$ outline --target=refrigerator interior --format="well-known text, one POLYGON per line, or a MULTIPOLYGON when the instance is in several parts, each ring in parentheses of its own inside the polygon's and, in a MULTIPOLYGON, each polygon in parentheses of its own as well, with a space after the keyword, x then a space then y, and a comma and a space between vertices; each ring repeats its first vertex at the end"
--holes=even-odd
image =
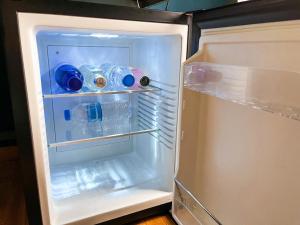
POLYGON ((115 32, 103 30, 83 30, 60 29, 39 27, 36 37, 39 58, 47 141, 51 184, 50 191, 50 199, 53 209, 54 224, 80 223, 91 224, 111 219, 106 213, 123 209, 124 216, 131 211, 126 211, 126 207, 144 204, 146 208, 154 200, 156 205, 171 201, 171 196, 174 173, 180 81, 181 47, 182 40, 180 35, 173 35, 115 32), (68 63, 78 68, 82 65, 99 65, 106 63, 141 68, 150 78, 150 85, 143 89, 135 88, 133 93, 129 93, 128 89, 121 90, 122 93, 110 93, 94 94, 84 88, 77 93, 66 93, 56 84, 54 73, 56 66, 62 63, 68 63), (102 105, 103 119, 106 123, 107 130, 95 131, 74 120, 68 121, 64 120, 64 111, 74 109, 81 104, 98 103, 102 105))

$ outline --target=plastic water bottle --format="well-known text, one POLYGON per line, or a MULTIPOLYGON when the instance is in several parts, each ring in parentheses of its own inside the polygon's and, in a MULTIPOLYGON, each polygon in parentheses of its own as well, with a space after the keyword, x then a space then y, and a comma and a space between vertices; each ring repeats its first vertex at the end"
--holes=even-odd
POLYGON ((75 133, 76 132, 85 135, 91 135, 91 136, 95 135, 99 132, 102 132, 102 108, 100 103, 99 102, 96 102, 92 103, 82 103, 78 105, 71 109, 68 109, 64 110, 64 118, 66 122, 70 121, 71 123, 70 124, 75 133))
POLYGON ((104 90, 107 84, 107 80, 105 76, 103 71, 99 68, 95 66, 89 65, 84 65, 79 68, 79 69, 82 74, 84 77, 84 84, 82 84, 90 90, 95 91, 99 91, 104 90))
POLYGON ((103 113, 103 122, 102 120, 103 129, 104 133, 108 134, 123 133, 129 132, 131 115, 130 106, 128 96, 124 95, 113 95, 109 96, 105 96, 105 99, 101 102, 103 113))
POLYGON ((63 64, 63 65, 58 66, 55 71, 55 79, 58 85, 65 90, 69 92, 77 91, 81 89, 83 84, 84 79, 80 71, 75 67, 71 65, 67 64, 63 64))
POLYGON ((145 75, 143 71, 137 68, 131 68, 132 73, 135 78, 135 82, 134 87, 140 87, 140 86, 144 87, 149 85, 150 81, 149 77, 145 75))
POLYGON ((118 89, 127 88, 133 86, 135 82, 135 79, 130 69, 127 67, 120 66, 108 64, 107 63, 102 65, 101 64, 101 69, 106 72, 104 72, 108 80, 110 89, 118 89))

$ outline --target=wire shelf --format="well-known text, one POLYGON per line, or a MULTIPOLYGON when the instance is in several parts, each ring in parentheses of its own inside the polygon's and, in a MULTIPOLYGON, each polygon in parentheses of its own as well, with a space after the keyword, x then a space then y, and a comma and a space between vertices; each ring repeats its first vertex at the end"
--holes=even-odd
POLYGON ((131 131, 127 133, 123 133, 107 135, 103 136, 89 138, 74 140, 52 143, 48 145, 50 148, 55 147, 59 147, 71 145, 82 143, 93 142, 110 139, 121 137, 146 133, 149 133, 158 131, 160 129, 154 128, 150 129, 146 129, 135 131, 131 131))
POLYGON ((136 89, 116 90, 111 90, 100 92, 101 91, 95 92, 83 92, 67 93, 49 94, 44 94, 43 97, 44 99, 63 98, 76 97, 80 97, 97 96, 102 95, 121 94, 130 94, 135 93, 152 92, 156 92, 162 90, 160 89, 155 87, 151 87, 143 88, 145 87, 141 87, 136 89))

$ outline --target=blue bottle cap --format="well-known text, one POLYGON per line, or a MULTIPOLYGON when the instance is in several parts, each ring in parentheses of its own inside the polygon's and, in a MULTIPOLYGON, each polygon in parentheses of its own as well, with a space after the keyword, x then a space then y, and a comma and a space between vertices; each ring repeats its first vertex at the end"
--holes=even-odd
POLYGON ((134 84, 135 80, 134 76, 130 74, 128 74, 124 76, 122 80, 123 85, 129 87, 130 87, 134 84))
POLYGON ((64 110, 64 119, 67 121, 71 120, 71 114, 70 110, 64 110))
POLYGON ((72 77, 68 80, 67 84, 68 83, 69 90, 70 89, 73 91, 77 91, 81 89, 83 84, 82 80, 77 77, 72 77))

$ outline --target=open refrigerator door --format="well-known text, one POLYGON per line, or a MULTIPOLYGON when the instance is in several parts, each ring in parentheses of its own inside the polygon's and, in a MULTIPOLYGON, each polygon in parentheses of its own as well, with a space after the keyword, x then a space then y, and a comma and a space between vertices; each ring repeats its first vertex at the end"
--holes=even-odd
POLYGON ((198 52, 185 62, 183 70, 184 78, 184 83, 179 166, 175 180, 175 191, 173 203, 173 215, 179 224, 199 224, 204 225, 227 224, 233 225, 246 224, 298 224, 298 214, 295 209, 300 207, 299 203, 300 197, 298 191, 300 184, 296 178, 299 170, 299 165, 297 161, 299 154, 300 125, 299 121, 300 97, 299 87, 300 83, 300 66, 293 60, 299 56, 300 21, 291 21, 266 23, 220 28, 202 29, 198 52), (283 209, 282 205, 292 206, 283 209))

